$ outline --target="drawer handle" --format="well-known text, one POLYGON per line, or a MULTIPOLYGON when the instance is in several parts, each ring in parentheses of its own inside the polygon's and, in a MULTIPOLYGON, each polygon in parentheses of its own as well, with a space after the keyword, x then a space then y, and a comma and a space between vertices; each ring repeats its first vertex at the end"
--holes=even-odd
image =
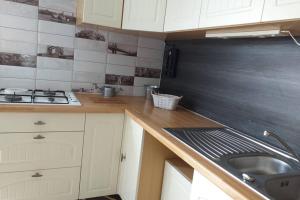
POLYGON ((126 154, 125 156, 122 152, 121 157, 121 161, 122 163, 125 159, 126 161, 126 154))
POLYGON ((45 137, 41 135, 38 135, 36 136, 32 139, 38 139, 36 140, 45 139, 45 137))
POLYGON ((43 175, 39 173, 35 173, 35 174, 31 176, 34 178, 42 177, 43 175))
POLYGON ((38 121, 33 123, 35 124, 33 125, 45 125, 46 123, 42 121, 38 121))

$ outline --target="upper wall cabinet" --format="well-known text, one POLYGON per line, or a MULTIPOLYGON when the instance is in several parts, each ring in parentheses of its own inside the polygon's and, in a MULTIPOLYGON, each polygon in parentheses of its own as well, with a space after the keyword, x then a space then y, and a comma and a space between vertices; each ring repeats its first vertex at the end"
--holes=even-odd
POLYGON ((201 1, 203 0, 184 0, 186 1, 178 0, 168 0, 167 4, 165 22, 164 26, 164 30, 165 32, 172 31, 176 31, 190 29, 197 29, 198 27, 200 15, 201 7, 201 1))
POLYGON ((263 13, 264 0, 202 0, 202 5, 200 19, 199 28, 212 27, 218 27, 232 25, 244 24, 253 23, 257 23, 261 21, 262 11, 263 13))
POLYGON ((77 22, 80 23, 87 23, 91 24, 111 27, 116 28, 121 28, 122 18, 123 0, 78 0, 77 17, 77 22))
POLYGON ((299 19, 300 17, 300 0, 266 0, 265 3, 264 10, 263 14, 262 21, 275 21, 280 20, 299 19))
POLYGON ((136 30, 146 31, 159 32, 163 32, 164 20, 165 18, 166 0, 126 0, 124 3, 123 24, 122 27, 123 29, 136 30))

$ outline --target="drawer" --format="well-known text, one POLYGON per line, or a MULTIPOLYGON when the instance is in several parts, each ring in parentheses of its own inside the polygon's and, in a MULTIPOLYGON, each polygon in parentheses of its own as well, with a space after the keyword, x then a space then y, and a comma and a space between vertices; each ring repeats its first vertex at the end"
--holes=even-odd
POLYGON ((84 131, 85 114, 83 113, 76 114, 58 113, 0 113, 0 133, 11 132, 32 132, 55 131, 84 131))
POLYGON ((68 168, 48 170, 34 171, 21 172, 11 173, 0 173, 0 200, 74 200, 78 199, 79 189, 80 171, 80 167, 74 168, 68 168))
POLYGON ((44 133, 14 133, 0 134, 0 172, 26 171, 27 170, 44 169, 66 167, 80 166, 81 162, 83 141, 83 132, 48 132, 44 133))

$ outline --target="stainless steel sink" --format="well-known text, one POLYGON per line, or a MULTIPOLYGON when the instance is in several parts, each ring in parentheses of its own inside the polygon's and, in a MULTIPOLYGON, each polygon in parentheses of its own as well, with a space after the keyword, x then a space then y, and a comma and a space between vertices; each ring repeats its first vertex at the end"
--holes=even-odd
POLYGON ((228 159, 228 164, 235 169, 241 171, 239 172, 255 175, 270 175, 287 173, 291 171, 292 171, 292 167, 287 163, 279 159, 269 156, 263 156, 260 155, 256 156, 246 156, 236 157, 228 159))
POLYGON ((278 200, 300 200, 300 192, 299 188, 300 184, 300 175, 296 175, 298 176, 292 176, 280 177, 272 179, 266 181, 265 188, 266 192, 275 199, 278 200))

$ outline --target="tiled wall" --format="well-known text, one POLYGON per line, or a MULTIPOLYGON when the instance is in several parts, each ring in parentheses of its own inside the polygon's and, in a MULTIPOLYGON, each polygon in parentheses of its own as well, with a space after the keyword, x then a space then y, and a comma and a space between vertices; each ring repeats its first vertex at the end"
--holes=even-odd
POLYGON ((164 41, 156 39, 105 31, 93 26, 76 26, 76 0, 0 0, 0 88, 13 87, 18 87, 34 89, 58 89, 67 90, 83 88, 91 88, 93 83, 121 86, 123 90, 121 94, 128 95, 143 95, 144 87, 145 84, 159 84, 163 57, 164 41))

